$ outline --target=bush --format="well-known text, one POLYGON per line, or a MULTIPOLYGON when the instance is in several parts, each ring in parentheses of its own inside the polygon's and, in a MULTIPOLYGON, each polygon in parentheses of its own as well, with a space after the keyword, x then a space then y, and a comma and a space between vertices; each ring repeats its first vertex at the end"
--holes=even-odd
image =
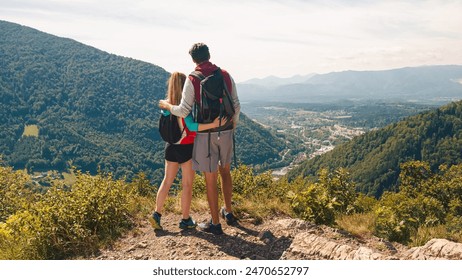
POLYGON ((205 177, 196 173, 195 176, 193 184, 193 198, 202 198, 205 196, 206 192, 206 188, 205 177))
POLYGON ((151 184, 145 173, 141 172, 139 172, 132 181, 130 185, 133 187, 138 195, 145 197, 155 196, 157 192, 158 188, 152 185, 151 184))
POLYGON ((329 225, 334 223, 335 219, 335 212, 333 204, 330 198, 326 188, 319 184, 310 184, 306 189, 306 190, 293 196, 291 205, 293 210, 296 215, 305 220, 313 222, 317 224, 325 224, 329 225))
POLYGON ((2 253, 1 258, 6 259, 60 259, 75 256, 85 256, 95 252, 101 244, 120 236, 121 232, 130 227, 132 223, 131 219, 130 206, 134 197, 134 189, 128 184, 120 180, 114 181, 110 175, 101 175, 93 176, 78 173, 76 182, 68 191, 61 185, 55 185, 35 202, 11 215, 0 227, 0 248, 2 253))
POLYGON ((440 168, 441 174, 433 174, 430 169, 427 163, 416 161, 412 161, 401 165, 402 172, 400 175, 400 180, 401 184, 399 193, 384 193, 379 202, 379 209, 376 213, 376 226, 375 231, 380 236, 404 243, 408 243, 413 236, 420 238, 417 234, 419 230, 423 233, 424 228, 436 228, 445 222, 449 210, 458 208, 450 206, 458 203, 448 203, 451 192, 449 186, 454 184, 447 184, 448 177, 444 174, 449 170, 446 168, 440 168))
POLYGON ((385 206, 379 206, 375 212, 375 233, 377 236, 385 238, 391 241, 405 242, 409 240, 410 236, 410 229, 408 225, 389 207, 385 206))
POLYGON ((285 195, 283 194, 274 194, 271 187, 273 183, 273 179, 269 171, 268 172, 257 175, 254 174, 254 170, 249 166, 243 165, 239 165, 236 169, 232 170, 231 174, 233 182, 233 193, 237 194, 243 197, 246 197, 251 194, 258 194, 262 196, 268 197, 272 197, 274 195, 285 195))
POLYGON ((9 216, 21 209, 27 208, 29 204, 33 202, 35 198, 34 194, 25 186, 29 180, 28 176, 21 171, 14 171, 9 167, 4 167, 0 166, 0 222, 3 222, 7 220, 9 216))
MULTIPOLYGON (((356 199, 355 184, 349 179, 349 175, 343 168, 333 172, 324 169, 319 172, 319 180, 315 183, 305 183, 305 189, 291 195, 291 204, 293 210, 300 218, 320 224, 325 224, 329 225, 334 224, 336 215, 341 214, 354 213, 354 206, 353 204, 356 199)), ((300 185, 302 178, 294 180, 294 184, 298 180, 300 185)))
POLYGON ((353 204, 356 199, 357 195, 355 189, 355 185, 349 177, 349 173, 345 169, 341 168, 333 172, 329 172, 325 169, 320 171, 319 176, 319 184, 323 186, 327 190, 329 198, 331 201, 336 213, 346 213, 344 214, 352 213, 354 209, 353 204))
POLYGON ((451 214, 446 217, 446 228, 449 233, 462 233, 462 217, 460 216, 455 216, 451 214))
POLYGON ((377 200, 373 197, 366 195, 362 193, 359 193, 356 199, 353 204, 354 212, 357 213, 364 213, 371 212, 375 207, 377 203, 377 200))

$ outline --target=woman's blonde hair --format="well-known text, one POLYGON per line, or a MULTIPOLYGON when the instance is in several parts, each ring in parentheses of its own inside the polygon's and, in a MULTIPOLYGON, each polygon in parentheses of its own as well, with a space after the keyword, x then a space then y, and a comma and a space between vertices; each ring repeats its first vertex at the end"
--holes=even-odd
POLYGON ((182 97, 182 92, 183 88, 186 78, 185 74, 178 72, 173 72, 170 77, 168 81, 167 98, 170 104, 175 105, 179 105, 182 97))

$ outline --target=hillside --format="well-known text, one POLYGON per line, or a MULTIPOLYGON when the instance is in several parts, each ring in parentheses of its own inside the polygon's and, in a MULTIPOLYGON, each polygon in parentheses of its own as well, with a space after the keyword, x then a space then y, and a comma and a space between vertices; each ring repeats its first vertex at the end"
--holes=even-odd
POLYGON ((321 168, 337 169, 341 167, 347 168, 351 174, 352 180, 356 182, 357 190, 378 197, 386 190, 393 189, 397 184, 399 172, 399 164, 412 160, 421 160, 429 163, 432 170, 436 170, 442 164, 450 165, 462 163, 461 153, 462 147, 462 100, 437 109, 406 118, 399 122, 354 138, 349 142, 338 146, 330 152, 304 162, 289 172, 288 177, 293 178, 299 175, 307 176, 314 175, 321 168))
MULTIPOLYGON (((71 166, 95 174, 98 169, 113 172, 117 178, 124 176, 130 178, 141 171, 153 178, 161 179, 163 163, 163 145, 158 130, 159 111, 157 105, 159 99, 164 98, 169 74, 161 67, 144 62, 111 54, 66 38, 61 38, 9 22, 0 21, 0 110, 0 153, 8 164, 17 169, 26 169, 30 171, 53 170, 64 171, 71 166)), ((274 161, 283 142, 266 131, 259 125, 243 117, 236 136, 238 145, 242 142, 243 148, 237 150, 239 160, 248 164, 261 164, 274 161), (254 148, 249 152, 246 146, 254 148)))
POLYGON ((442 104, 462 98, 462 65, 442 65, 440 66, 433 66, 411 67, 379 71, 346 71, 315 75, 308 77, 303 81, 294 82, 270 88, 263 84, 272 85, 279 80, 275 78, 262 81, 249 81, 238 85, 243 95, 243 101, 254 101, 264 98, 265 101, 292 102, 296 103, 302 100, 312 102, 337 102, 341 100, 374 100, 408 102, 418 102, 430 104, 442 104))

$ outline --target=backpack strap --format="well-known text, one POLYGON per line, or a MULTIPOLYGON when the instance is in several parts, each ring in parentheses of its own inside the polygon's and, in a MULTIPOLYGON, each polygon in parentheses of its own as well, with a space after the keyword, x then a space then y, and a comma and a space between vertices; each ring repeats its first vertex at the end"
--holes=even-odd
MULTIPOLYGON (((184 120, 179 118, 179 117, 172 114, 170 114, 170 117, 174 117, 176 118, 175 121, 181 121, 183 126, 183 130, 181 132, 181 136, 180 140, 176 142, 176 143, 181 144, 179 143, 186 137, 183 137, 183 132, 184 134, 186 127, 186 123, 185 125, 184 120)), ((175 143, 171 143, 171 144, 175 144, 175 143)))
POLYGON ((190 73, 189 76, 193 77, 199 80, 199 92, 196 92, 196 87, 194 86, 195 95, 195 99, 197 103, 199 103, 201 99, 202 89, 202 85, 201 83, 206 77, 202 72, 198 71, 194 71, 190 73))
POLYGON ((201 81, 206 78, 205 77, 202 73, 203 72, 198 71, 194 71, 190 73, 190 76, 194 77, 200 80, 201 81))
POLYGON ((237 169, 238 167, 237 162, 236 151, 236 147, 235 143, 236 145, 235 135, 235 131, 233 128, 233 151, 234 161, 233 159, 234 163, 234 168, 237 169))

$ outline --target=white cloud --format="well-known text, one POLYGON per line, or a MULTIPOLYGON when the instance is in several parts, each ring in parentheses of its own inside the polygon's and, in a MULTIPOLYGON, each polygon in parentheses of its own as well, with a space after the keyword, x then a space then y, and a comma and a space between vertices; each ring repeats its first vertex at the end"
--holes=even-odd
POLYGON ((79 0, 70 1, 56 0, 3 0, 0 9, 0 18, 29 26, 53 34, 74 39, 109 52, 150 62, 172 71, 190 72, 194 66, 187 52, 191 44, 200 41, 207 43, 211 50, 213 62, 229 70, 238 81, 271 75, 284 76, 351 69, 358 70, 369 70, 433 64, 462 64, 462 35, 459 30, 462 25, 462 1, 412 1, 375 1, 371 0, 355 1, 338 0, 322 1, 307 1, 297 0, 283 1, 271 0, 236 1, 214 0, 197 1, 179 0, 159 1, 123 0, 101 1, 79 0))

